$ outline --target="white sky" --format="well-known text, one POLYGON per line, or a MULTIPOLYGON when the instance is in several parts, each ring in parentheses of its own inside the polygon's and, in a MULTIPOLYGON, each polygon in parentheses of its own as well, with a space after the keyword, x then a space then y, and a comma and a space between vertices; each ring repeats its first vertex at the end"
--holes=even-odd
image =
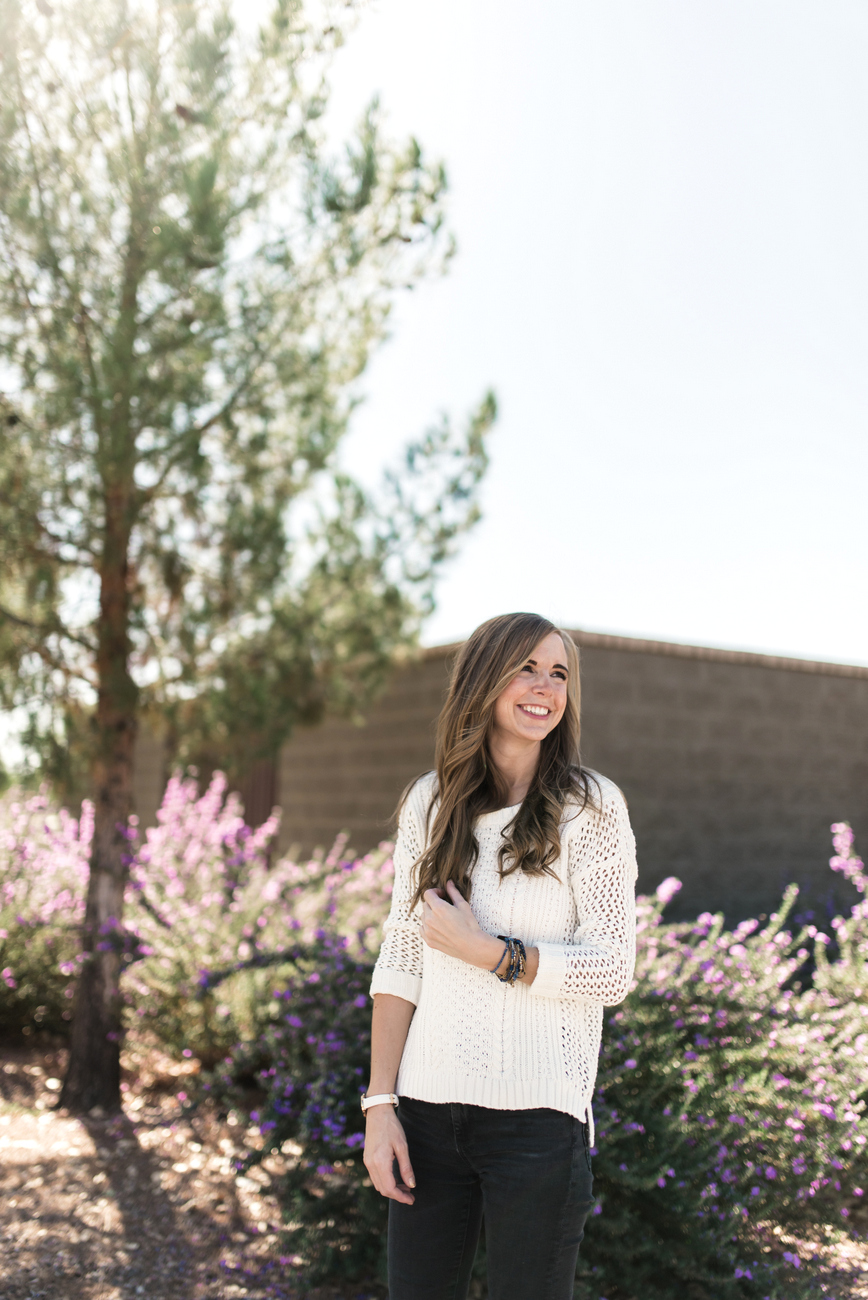
POLYGON ((484 494, 484 521, 446 573, 426 643, 454 640, 494 613, 529 607, 573 627, 868 663, 865 515, 868 394, 868 6, 857 0, 535 0, 375 0, 332 70, 334 131, 345 130, 378 91, 395 134, 415 133, 430 153, 445 158, 451 179, 450 217, 460 248, 449 276, 402 299, 388 343, 365 378, 366 400, 344 454, 349 467, 373 482, 382 464, 444 408, 460 418, 491 384, 503 413, 491 442, 493 464, 484 494))

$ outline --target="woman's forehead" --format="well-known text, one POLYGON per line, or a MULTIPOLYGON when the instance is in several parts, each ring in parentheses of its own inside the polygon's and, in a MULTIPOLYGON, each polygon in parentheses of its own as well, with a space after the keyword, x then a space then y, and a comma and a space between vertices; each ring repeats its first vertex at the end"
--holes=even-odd
POLYGON ((556 663, 565 668, 568 666, 568 653, 562 637, 558 632, 553 631, 540 641, 530 654, 528 658, 539 664, 548 664, 552 665, 556 663))

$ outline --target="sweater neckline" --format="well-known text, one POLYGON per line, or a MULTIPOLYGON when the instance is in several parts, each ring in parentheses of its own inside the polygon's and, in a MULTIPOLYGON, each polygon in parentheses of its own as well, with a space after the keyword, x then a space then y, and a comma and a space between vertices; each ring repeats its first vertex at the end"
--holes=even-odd
POLYGON ((480 814, 476 820, 476 826, 494 827, 496 828, 504 826, 513 818, 520 807, 522 803, 517 803, 508 807, 494 810, 484 814, 480 814))

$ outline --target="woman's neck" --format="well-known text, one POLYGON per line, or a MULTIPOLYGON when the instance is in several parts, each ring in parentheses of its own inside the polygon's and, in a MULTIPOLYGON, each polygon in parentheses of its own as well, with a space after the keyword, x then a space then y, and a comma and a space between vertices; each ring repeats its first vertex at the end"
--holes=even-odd
POLYGON ((490 760, 507 792, 507 801, 506 806, 510 807, 523 801, 535 776, 539 762, 540 752, 539 741, 529 745, 514 741, 510 738, 501 739, 493 735, 489 741, 489 754, 490 760))

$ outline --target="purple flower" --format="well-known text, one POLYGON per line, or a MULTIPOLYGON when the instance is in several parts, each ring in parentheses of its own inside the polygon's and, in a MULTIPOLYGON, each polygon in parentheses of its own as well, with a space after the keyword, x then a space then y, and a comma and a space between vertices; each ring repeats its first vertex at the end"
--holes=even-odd
POLYGON ((678 878, 670 876, 663 880, 658 886, 656 892, 657 899, 664 905, 668 903, 682 887, 682 883, 678 878))

